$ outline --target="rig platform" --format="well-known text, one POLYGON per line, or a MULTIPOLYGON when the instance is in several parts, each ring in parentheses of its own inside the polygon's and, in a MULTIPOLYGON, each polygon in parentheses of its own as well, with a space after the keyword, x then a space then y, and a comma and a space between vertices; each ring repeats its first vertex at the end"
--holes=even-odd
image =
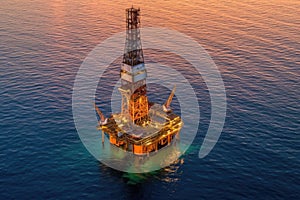
POLYGON ((124 54, 120 72, 121 82, 121 87, 118 88, 122 96, 122 106, 121 113, 113 114, 107 119, 95 104, 95 109, 100 119, 97 128, 102 131, 102 143, 105 139, 105 135, 107 135, 111 144, 137 155, 145 155, 158 150, 170 144, 175 138, 179 139, 179 133, 182 127, 183 123, 180 117, 174 113, 170 107, 171 102, 174 95, 176 87, 174 87, 164 105, 161 105, 154 103, 148 101, 146 81, 147 73, 145 66, 140 34, 140 9, 131 8, 126 9, 126 38, 124 54))

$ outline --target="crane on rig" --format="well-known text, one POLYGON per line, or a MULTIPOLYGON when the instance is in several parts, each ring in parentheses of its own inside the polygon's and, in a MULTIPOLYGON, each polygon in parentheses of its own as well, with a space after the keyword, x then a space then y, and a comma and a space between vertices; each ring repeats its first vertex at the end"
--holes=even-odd
POLYGON ((97 107, 95 103, 94 102, 94 106, 97 113, 100 119, 98 123, 100 124, 98 125, 103 125, 107 124, 107 117, 106 119, 104 115, 98 107, 97 107))
POLYGON ((168 98, 163 106, 163 107, 164 112, 171 112, 170 104, 171 104, 173 97, 175 94, 176 89, 176 85, 175 85, 172 90, 168 98))

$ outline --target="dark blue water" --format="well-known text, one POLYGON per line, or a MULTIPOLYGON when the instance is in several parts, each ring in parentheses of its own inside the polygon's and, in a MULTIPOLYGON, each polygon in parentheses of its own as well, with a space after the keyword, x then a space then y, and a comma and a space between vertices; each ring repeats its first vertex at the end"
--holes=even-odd
MULTIPOLYGON (((128 3, 119 1, 57 1, 31 0, 15 1, 0 1, 0 199, 73 199, 77 198, 102 199, 300 199, 300 103, 300 20, 299 15, 300 5, 298 1, 209 1, 159 1, 132 2, 128 3), (99 43, 113 34, 124 30, 124 9, 132 4, 141 6, 143 26, 159 26, 178 30, 192 37, 207 50, 220 70, 226 89, 228 109, 225 125, 220 139, 211 153, 203 159, 198 159, 198 151, 209 125, 210 115, 210 97, 204 81, 198 76, 193 76, 194 72, 184 61, 165 52, 159 53, 149 49, 144 52, 146 62, 172 63, 173 67, 179 70, 186 69, 186 75, 196 91, 201 112, 201 118, 198 134, 188 152, 173 165, 162 170, 147 174, 127 174, 113 170, 102 164, 89 154, 79 139, 73 120, 72 111, 72 89, 77 71, 87 54, 99 43)), ((151 99, 163 102, 164 97, 153 93, 151 99)), ((149 91, 159 92, 155 85, 149 85, 149 91)), ((103 112, 109 112, 109 108, 105 107, 103 112)), ((107 86, 104 91, 109 90, 111 86, 107 86)))

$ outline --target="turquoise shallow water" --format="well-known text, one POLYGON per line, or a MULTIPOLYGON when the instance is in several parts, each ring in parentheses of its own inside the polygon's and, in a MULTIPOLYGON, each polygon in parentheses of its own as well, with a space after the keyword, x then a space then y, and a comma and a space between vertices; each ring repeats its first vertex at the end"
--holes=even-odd
MULTIPOLYGON (((90 199, 102 198, 111 199, 242 199, 299 199, 300 167, 299 146, 300 120, 299 115, 300 83, 300 36, 299 1, 149 1, 137 2, 81 0, 70 1, 16 0, 14 1, 0 1, 0 160, 0 199, 49 198, 72 199, 80 197, 90 199), (190 149, 176 164, 151 174, 132 175, 113 170, 100 163, 89 154, 82 144, 76 132, 72 114, 72 89, 76 74, 81 64, 90 51, 98 44, 113 34, 124 30, 124 9, 133 4, 139 6, 142 11, 142 23, 144 27, 154 26, 165 27, 182 32, 193 38, 203 46, 214 60, 220 71, 225 85, 228 105, 225 126, 219 141, 211 153, 203 159, 198 159, 198 151, 208 127, 210 118, 210 97, 205 83, 186 62, 177 56, 167 52, 158 52, 150 49, 144 50, 145 62, 161 62, 183 72, 192 85, 198 97, 201 117, 198 133, 190 149)), ((110 113, 109 103, 114 81, 118 79, 118 59, 111 67, 111 75, 105 85, 97 91, 97 98, 106 113, 110 113)), ((167 89, 158 90, 156 85, 149 84, 150 99, 161 102, 167 97, 167 89)), ((178 103, 175 99, 174 106, 178 111, 178 103)))

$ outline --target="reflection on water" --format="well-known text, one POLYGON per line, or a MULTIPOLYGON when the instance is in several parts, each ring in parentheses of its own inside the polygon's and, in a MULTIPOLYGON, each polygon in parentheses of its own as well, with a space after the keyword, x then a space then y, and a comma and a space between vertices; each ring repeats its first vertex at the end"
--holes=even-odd
POLYGON ((99 163, 99 165, 101 172, 109 173, 109 174, 118 178, 122 178, 123 182, 129 185, 136 185, 155 180, 166 182, 168 183, 175 182, 179 181, 181 179, 177 175, 181 173, 180 171, 179 173, 180 167, 184 162, 184 158, 179 158, 173 163, 169 166, 156 171, 154 171, 147 173, 128 173, 115 170, 101 163, 99 163))

